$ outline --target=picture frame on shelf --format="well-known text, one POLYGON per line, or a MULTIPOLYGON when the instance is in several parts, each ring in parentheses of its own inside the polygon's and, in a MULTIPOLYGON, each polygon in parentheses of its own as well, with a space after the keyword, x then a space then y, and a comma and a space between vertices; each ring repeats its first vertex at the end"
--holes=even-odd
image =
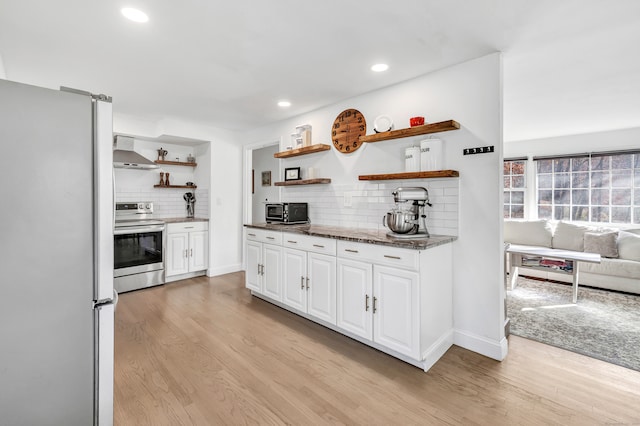
POLYGON ((300 173, 300 167, 297 167, 293 168, 285 168, 285 173, 284 180, 287 181, 301 180, 300 173))
POLYGON ((271 171, 263 171, 262 174, 262 186, 271 186, 271 171))

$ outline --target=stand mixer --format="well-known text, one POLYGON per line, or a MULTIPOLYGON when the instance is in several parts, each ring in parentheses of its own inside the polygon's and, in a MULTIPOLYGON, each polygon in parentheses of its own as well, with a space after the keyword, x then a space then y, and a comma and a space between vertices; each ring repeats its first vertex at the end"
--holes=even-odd
POLYGON ((383 216, 383 225, 391 229, 386 235, 396 238, 427 238, 430 236, 426 225, 426 215, 424 210, 426 205, 431 206, 427 189, 422 187, 399 187, 392 193, 396 207, 383 216))

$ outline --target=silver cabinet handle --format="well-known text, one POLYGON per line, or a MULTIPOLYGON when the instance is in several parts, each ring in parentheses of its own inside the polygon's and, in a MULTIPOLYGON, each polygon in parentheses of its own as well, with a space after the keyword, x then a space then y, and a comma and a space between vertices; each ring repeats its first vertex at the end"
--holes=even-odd
POLYGON ((257 234, 249 233, 246 235, 250 236, 255 237, 256 235, 257 234))
POLYGON ((304 284, 304 278, 305 277, 301 276, 301 289, 305 290, 304 289, 305 287, 304 284))
POLYGON ((261 275, 263 275, 264 277, 265 271, 265 266, 263 263, 261 266, 261 275))
POLYGON ((365 294, 365 311, 368 311, 369 309, 369 295, 367 294, 365 294))
POLYGON ((185 249, 184 252, 184 257, 187 258, 188 256, 188 250, 185 249))
POLYGON ((373 313, 375 314, 377 310, 376 306, 377 298, 375 297, 373 297, 373 313))
POLYGON ((323 245, 313 244, 313 247, 321 248, 325 248, 325 246, 323 245))
POLYGON ((187 226, 182 229, 192 229, 195 227, 193 226, 187 226))
POLYGON ((266 238, 270 240, 275 240, 275 238, 273 237, 267 236, 266 238))
POLYGON ((385 258, 400 260, 401 260, 401 257, 389 255, 384 255, 385 258))
POLYGON ((289 243, 296 244, 297 244, 297 241, 288 240, 287 242, 289 243))
POLYGON ((358 253, 358 250, 346 249, 345 250, 346 252, 357 253, 358 253))
POLYGON ((309 287, 309 277, 307 277, 306 280, 306 288, 308 291, 309 287))
POLYGON ((190 249, 190 256, 193 257, 193 249, 190 249))

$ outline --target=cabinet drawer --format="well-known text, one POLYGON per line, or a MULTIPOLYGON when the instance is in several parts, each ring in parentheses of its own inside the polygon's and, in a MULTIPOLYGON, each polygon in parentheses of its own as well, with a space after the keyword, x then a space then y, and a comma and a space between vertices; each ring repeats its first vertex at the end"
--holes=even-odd
POLYGON ((281 245, 282 243, 282 232, 276 231, 272 231, 260 229, 252 228, 247 228, 246 232, 246 236, 247 240, 261 242, 270 244, 281 245))
POLYGON ((371 244, 358 243, 346 241, 338 241, 337 248, 337 255, 341 258, 350 258, 382 265, 394 266, 400 268, 418 271, 419 267, 419 251, 415 250, 371 244))
POLYGON ((198 231, 204 231, 208 230, 208 222, 181 222, 179 223, 171 223, 166 225, 167 233, 189 232, 198 231))
POLYGON ((305 235, 290 233, 283 233, 283 246, 287 247, 296 248, 307 251, 335 256, 336 254, 336 240, 329 238, 325 238, 305 235))

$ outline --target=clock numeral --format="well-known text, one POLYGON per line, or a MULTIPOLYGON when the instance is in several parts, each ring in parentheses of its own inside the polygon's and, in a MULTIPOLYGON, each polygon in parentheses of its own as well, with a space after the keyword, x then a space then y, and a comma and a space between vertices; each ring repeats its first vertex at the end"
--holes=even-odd
POLYGON ((363 119, 363 117, 358 117, 358 123, 362 123, 363 119))
POLYGON ((339 141, 336 139, 333 140, 333 141, 336 146, 339 144, 339 141))
POLYGON ((360 125, 359 128, 362 132, 363 131, 365 130, 365 126, 364 125, 360 125))
POLYGON ((340 144, 339 147, 340 150, 342 150, 344 146, 343 144, 340 144))
POLYGON ((346 113, 346 117, 350 117, 352 115, 352 111, 351 110, 347 110, 346 113))
POLYGON ((334 130, 333 132, 332 130, 332 136, 336 136, 337 134, 338 133, 334 130))
POLYGON ((358 145, 358 142, 353 142, 353 146, 355 149, 358 145))
POLYGON ((350 147, 348 146, 346 146, 345 151, 350 151, 350 147))
POLYGON ((334 125, 334 129, 338 129, 340 127, 340 123, 335 123, 334 125))

